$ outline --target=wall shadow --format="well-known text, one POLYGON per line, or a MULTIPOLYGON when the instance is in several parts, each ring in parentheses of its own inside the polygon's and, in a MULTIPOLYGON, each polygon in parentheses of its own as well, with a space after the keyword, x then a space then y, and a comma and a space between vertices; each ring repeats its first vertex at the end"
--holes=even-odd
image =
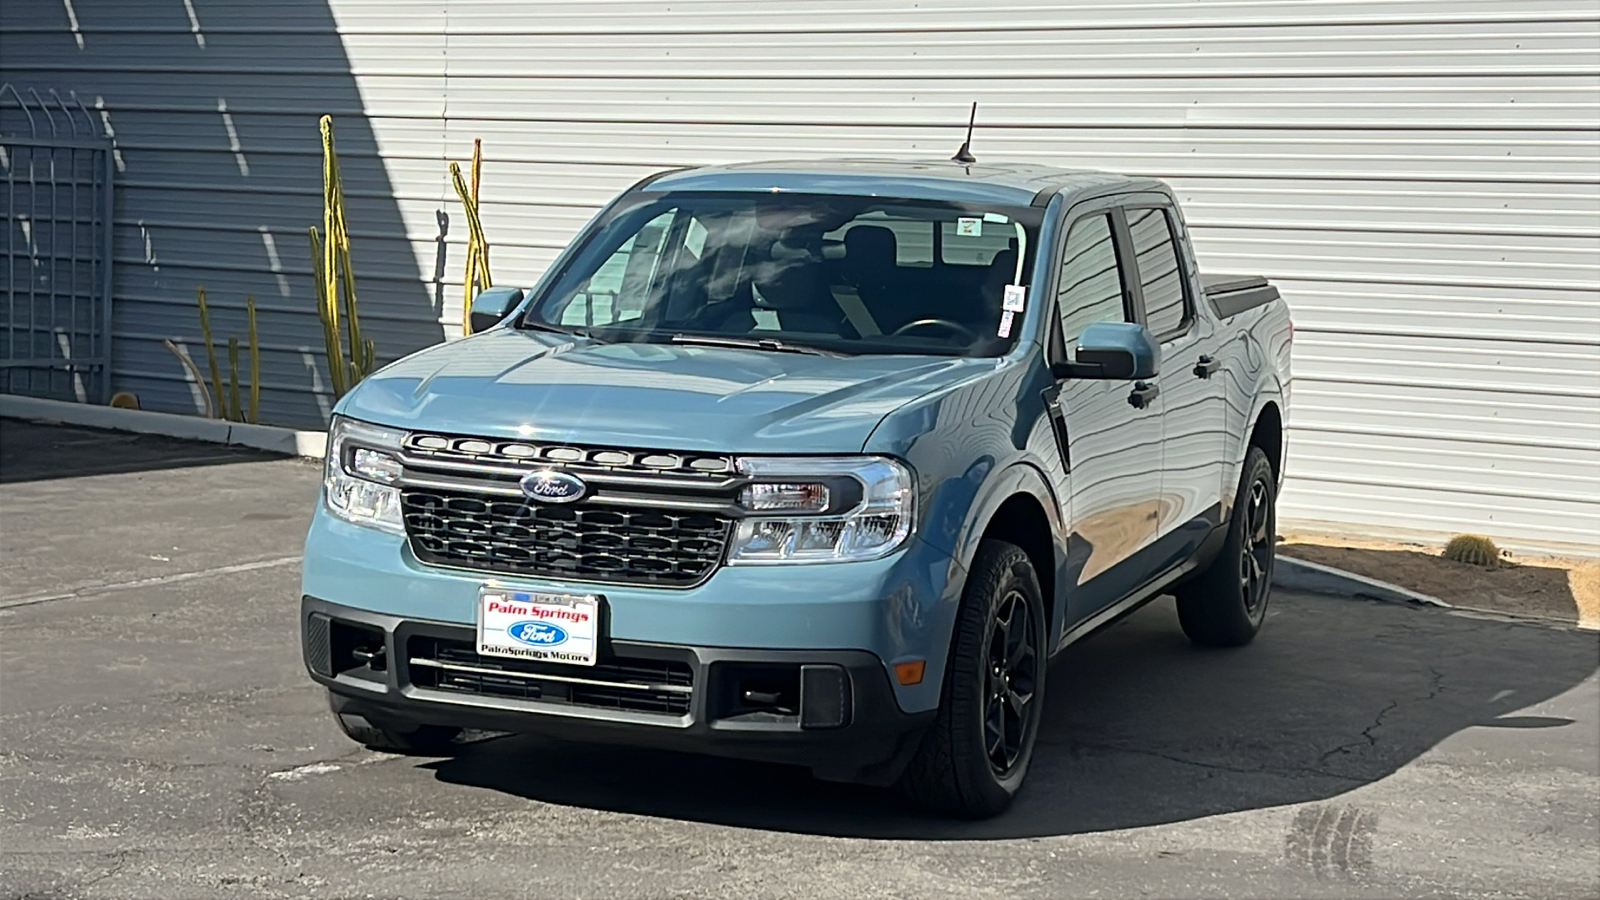
MULTIPOLYGON (((135 392, 146 409, 188 413, 199 411, 198 393, 160 339, 172 337, 206 370, 195 301, 196 285, 206 286, 215 341, 224 359, 228 335, 246 338, 245 298, 256 299, 261 347, 261 422, 320 428, 330 402, 323 335, 317 313, 306 227, 321 223, 322 164, 318 117, 334 115, 361 306, 362 333, 374 340, 382 362, 444 339, 432 291, 431 234, 412 237, 367 109, 376 105, 386 114, 417 117, 400 127, 400 139, 442 149, 441 97, 389 90, 382 73, 359 84, 327 0, 162 0, 133 4, 104 0, 8 0, 0 29, 0 81, 81 100, 116 139, 113 388, 135 392)), ((18 110, 0 105, 0 127, 10 134, 27 132, 18 110)), ((425 207, 440 205, 435 191, 412 218, 432 217, 425 207)), ((439 186, 446 179, 443 161, 437 163, 439 186)))
POLYGON ((439 779, 551 803, 788 832, 891 839, 995 839, 1091 832, 1175 822, 1245 810, 1322 800, 1386 777, 1454 733, 1470 727, 1573 727, 1565 718, 1506 715, 1569 689, 1596 671, 1598 635, 1471 619, 1401 606, 1281 593, 1260 640, 1238 651, 1194 649, 1180 634, 1170 600, 1159 601, 1099 636, 1070 649, 1050 673, 1046 720, 1027 787, 1009 812, 985 823, 933 819, 910 812, 888 791, 816 782, 802 769, 653 751, 569 744, 525 736, 502 737, 472 745, 458 758, 430 763, 439 779))
POLYGON ((0 484, 53 479, 274 460, 288 457, 255 449, 165 437, 5 418, 0 420, 0 484))

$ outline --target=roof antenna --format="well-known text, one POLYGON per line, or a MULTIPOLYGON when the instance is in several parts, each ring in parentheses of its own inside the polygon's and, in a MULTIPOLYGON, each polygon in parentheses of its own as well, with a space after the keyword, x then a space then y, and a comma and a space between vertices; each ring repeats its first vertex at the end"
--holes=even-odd
POLYGON ((978 103, 973 101, 967 135, 965 140, 958 151, 951 159, 956 162, 970 164, 977 162, 977 158, 971 153, 970 146, 978 103))

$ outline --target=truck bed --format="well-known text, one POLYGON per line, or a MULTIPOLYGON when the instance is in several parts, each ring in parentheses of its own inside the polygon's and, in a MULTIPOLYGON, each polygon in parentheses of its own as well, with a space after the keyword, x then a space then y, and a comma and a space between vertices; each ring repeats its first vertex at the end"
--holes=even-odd
POLYGON ((1201 280, 1203 291, 1219 318, 1226 319, 1248 310, 1274 302, 1281 297, 1278 289, 1261 276, 1219 275, 1201 274, 1201 280))

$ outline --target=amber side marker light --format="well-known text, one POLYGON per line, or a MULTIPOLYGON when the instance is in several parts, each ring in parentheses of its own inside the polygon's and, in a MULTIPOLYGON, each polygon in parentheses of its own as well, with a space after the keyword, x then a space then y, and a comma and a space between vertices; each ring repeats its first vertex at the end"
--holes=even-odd
POLYGON ((925 660, 912 660, 893 664, 893 668, 898 682, 902 685, 915 685, 922 681, 925 668, 925 660))

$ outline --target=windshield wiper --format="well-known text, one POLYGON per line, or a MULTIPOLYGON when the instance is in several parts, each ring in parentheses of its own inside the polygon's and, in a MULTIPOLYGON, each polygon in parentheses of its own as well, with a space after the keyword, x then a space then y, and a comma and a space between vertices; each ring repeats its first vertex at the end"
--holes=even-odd
POLYGON ((522 329, 535 330, 589 339, 601 343, 606 343, 601 339, 596 337, 588 330, 553 324, 525 318, 514 327, 522 329))
POLYGON ((793 353, 833 357, 844 357, 850 354, 800 344, 786 343, 776 339, 678 333, 669 338, 671 343, 676 344, 752 349, 772 352, 793 353))

